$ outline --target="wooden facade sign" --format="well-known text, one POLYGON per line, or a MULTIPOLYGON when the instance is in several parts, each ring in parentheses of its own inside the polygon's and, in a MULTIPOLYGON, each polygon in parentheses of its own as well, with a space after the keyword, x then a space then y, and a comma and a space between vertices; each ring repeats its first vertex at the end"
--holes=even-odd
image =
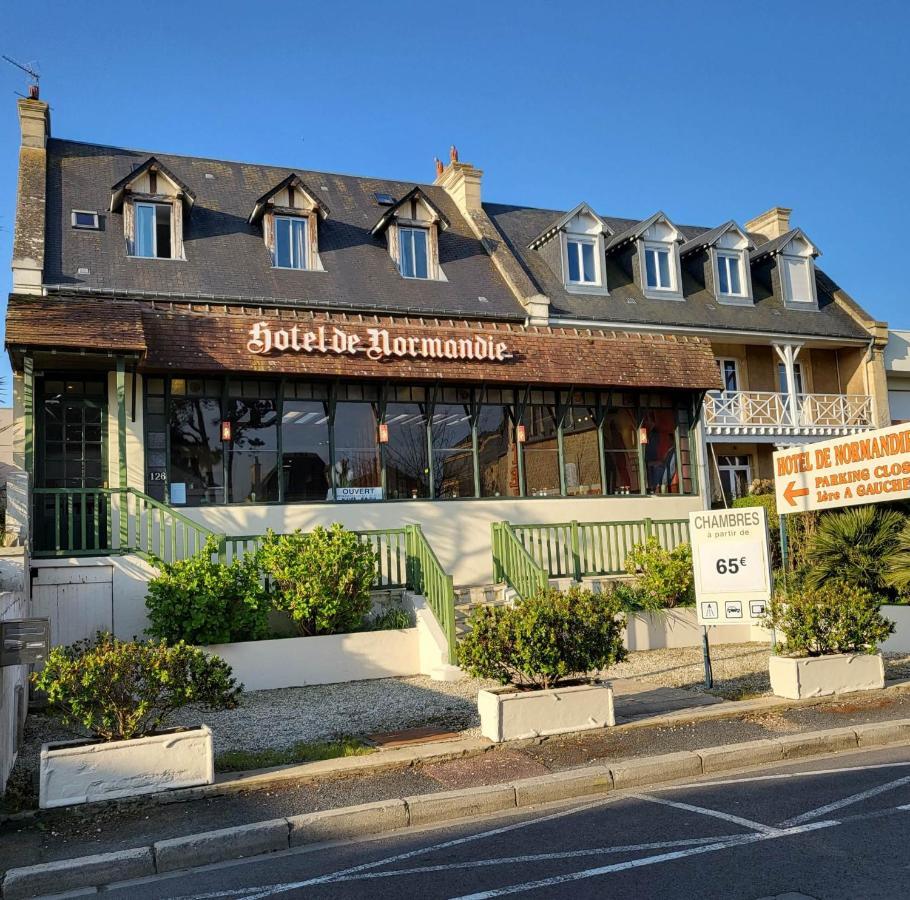
POLYGON ((829 509, 879 502, 910 499, 910 427, 902 424, 813 444, 781 450, 773 453, 777 507, 780 514, 829 509))
POLYGON ((265 355, 275 352, 287 352, 330 354, 339 356, 363 354, 375 361, 391 358, 474 360, 490 362, 501 362, 514 358, 507 344, 488 335, 476 334, 463 338, 445 338, 432 336, 394 335, 384 328, 370 327, 365 329, 365 335, 333 326, 321 325, 312 330, 303 330, 296 323, 289 328, 272 328, 266 321, 259 321, 250 328, 247 348, 251 354, 265 355))

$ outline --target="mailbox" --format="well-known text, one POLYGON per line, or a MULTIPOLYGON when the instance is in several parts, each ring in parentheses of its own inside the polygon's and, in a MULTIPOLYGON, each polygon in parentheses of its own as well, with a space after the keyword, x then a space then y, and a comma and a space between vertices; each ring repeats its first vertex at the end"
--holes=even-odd
POLYGON ((30 618, 26 619, 16 619, 0 622, 0 667, 3 667, 45 662, 48 654, 50 635, 50 621, 46 618, 30 618))

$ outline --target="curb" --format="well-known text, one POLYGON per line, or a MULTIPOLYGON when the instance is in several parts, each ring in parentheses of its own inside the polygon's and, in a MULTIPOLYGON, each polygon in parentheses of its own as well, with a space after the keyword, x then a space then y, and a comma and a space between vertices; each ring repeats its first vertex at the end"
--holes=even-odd
POLYGON ((237 859, 323 842, 395 831, 406 827, 447 822, 456 818, 518 809, 536 804, 653 785, 699 775, 706 775, 806 757, 910 742, 910 718, 741 743, 627 760, 608 766, 592 766, 502 784, 395 799, 277 819, 164 840, 145 847, 9 869, 2 880, 2 900, 24 900, 53 892, 61 893, 218 862, 237 859))

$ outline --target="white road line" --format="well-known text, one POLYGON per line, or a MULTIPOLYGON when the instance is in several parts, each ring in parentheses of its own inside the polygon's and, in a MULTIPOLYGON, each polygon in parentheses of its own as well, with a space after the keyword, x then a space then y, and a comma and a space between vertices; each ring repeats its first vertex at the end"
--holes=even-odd
POLYGON ((782 838, 838 825, 838 821, 824 821, 770 833, 753 833, 703 846, 690 848, 610 865, 523 883, 457 897, 452 900, 483 900, 538 889, 552 887, 556 885, 623 871, 644 867, 735 847, 782 838))
MULTIPOLYGON (((856 766, 850 766, 808 771, 787 772, 705 781, 699 781, 655 787, 650 789, 650 793, 660 793, 706 787, 724 786, 803 777, 809 777, 896 768, 905 768, 910 767, 910 762, 898 762, 856 766)), ((792 760, 794 765, 800 764, 801 760, 792 760)), ((784 760, 774 764, 786 764, 784 760)), ((881 750, 890 748, 871 748, 881 750)))
POLYGON ((910 775, 866 790, 803 813, 779 824, 784 828, 804 823, 828 814, 842 808, 899 788, 910 783, 910 775))
POLYGON ((333 878, 330 883, 334 884, 348 881, 377 879, 471 868, 539 862, 651 850, 704 845, 740 837, 741 835, 730 834, 709 837, 655 842, 600 848, 593 848, 570 851, 555 852, 442 864, 376 872, 374 871, 333 878))
POLYGON ((442 842, 356 866, 301 881, 269 886, 261 892, 246 896, 246 900, 258 900, 291 890, 331 882, 339 877, 377 868, 384 865, 440 850, 529 827, 616 802, 625 798, 617 795, 602 798, 595 801, 530 820, 526 820, 486 831, 442 842))
POLYGON ((776 833, 779 829, 762 823, 713 809, 665 799, 644 794, 634 794, 628 795, 640 800, 654 803, 723 820, 735 824, 763 833, 776 833))

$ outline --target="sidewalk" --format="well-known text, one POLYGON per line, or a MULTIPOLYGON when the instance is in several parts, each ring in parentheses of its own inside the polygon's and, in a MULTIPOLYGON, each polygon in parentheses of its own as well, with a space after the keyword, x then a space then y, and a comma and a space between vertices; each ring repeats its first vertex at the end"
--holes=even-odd
POLYGON ((648 687, 644 692, 631 682, 617 683, 617 710, 621 723, 616 728, 497 746, 478 738, 423 744, 373 754, 242 775, 221 776, 215 786, 177 796, 160 795, 156 798, 48 811, 0 824, 0 871, 47 861, 121 850, 155 841, 220 828, 399 797, 423 795, 468 786, 492 785, 516 779, 548 775, 591 764, 611 764, 622 760, 898 719, 910 718, 910 685, 903 681, 881 691, 802 702, 769 698, 729 703, 683 690, 648 687))

